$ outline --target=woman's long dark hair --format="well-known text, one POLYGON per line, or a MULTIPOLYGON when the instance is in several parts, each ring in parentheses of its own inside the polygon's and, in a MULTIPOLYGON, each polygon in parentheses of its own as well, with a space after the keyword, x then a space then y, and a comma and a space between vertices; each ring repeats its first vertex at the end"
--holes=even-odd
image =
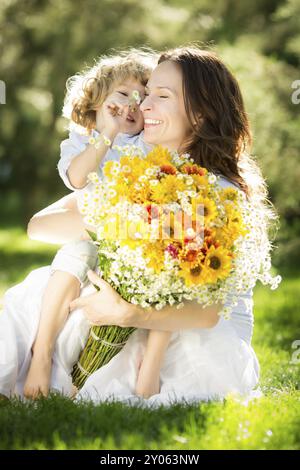
POLYGON ((252 140, 249 121, 246 113, 243 99, 239 85, 236 79, 219 57, 213 52, 194 46, 188 46, 172 49, 164 52, 160 55, 158 63, 169 61, 178 65, 181 69, 183 81, 183 93, 185 108, 192 131, 191 137, 183 149, 193 158, 195 162, 213 172, 222 175, 241 188, 256 207, 263 211, 266 225, 265 230, 269 227, 271 220, 277 220, 277 216, 272 205, 268 199, 267 186, 260 169, 254 158, 248 152, 251 146, 252 140))

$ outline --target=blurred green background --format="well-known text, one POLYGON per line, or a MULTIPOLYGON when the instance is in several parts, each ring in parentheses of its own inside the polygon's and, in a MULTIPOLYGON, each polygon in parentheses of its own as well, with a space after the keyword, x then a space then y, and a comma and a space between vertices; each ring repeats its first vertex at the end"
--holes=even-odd
POLYGON ((281 223, 275 242, 274 265, 283 276, 283 282, 275 293, 260 285, 255 288, 255 325, 253 345, 261 365, 261 387, 265 395, 263 399, 249 406, 229 401, 224 405, 209 404, 187 410, 175 410, 157 415, 103 407, 79 407, 61 398, 25 406, 18 403, 2 407, 0 415, 0 448, 139 448, 150 449, 169 448, 300 449, 299 351, 295 349, 300 330, 298 297, 299 287, 300 220, 300 193, 298 189, 300 178, 300 104, 292 103, 293 83, 300 78, 300 0, 188 0, 41 0, 0 0, 0 78, 6 85, 6 104, 0 105, 0 299, 7 288, 20 281, 33 269, 50 263, 58 247, 30 241, 26 235, 26 223, 34 213, 68 192, 59 177, 56 167, 59 157, 59 144, 66 136, 66 123, 61 114, 67 78, 93 62, 94 58, 115 48, 149 46, 158 50, 192 42, 202 43, 217 51, 237 77, 241 85, 254 134, 253 150, 268 182, 271 199, 279 212, 281 223), (33 425, 38 414, 39 426, 33 425))
POLYGON ((139 46, 147 45, 159 50, 193 41, 208 44, 218 52, 240 81, 254 132, 253 152, 257 157, 269 185, 271 198, 281 215, 281 227, 276 240, 277 249, 273 259, 277 267, 293 267, 296 262, 296 255, 300 250, 300 193, 297 188, 300 177, 299 157, 300 153, 300 106, 292 103, 292 83, 300 77, 299 65, 300 59, 300 0, 254 0, 250 2, 235 0, 189 0, 87 0, 83 3, 79 0, 0 0, 0 79, 6 83, 6 104, 0 105, 0 179, 1 197, 0 214, 2 227, 15 226, 25 227, 31 215, 68 192, 58 175, 56 167, 59 156, 59 144, 66 136, 66 123, 61 115, 66 79, 92 62, 94 58, 116 47, 139 46))

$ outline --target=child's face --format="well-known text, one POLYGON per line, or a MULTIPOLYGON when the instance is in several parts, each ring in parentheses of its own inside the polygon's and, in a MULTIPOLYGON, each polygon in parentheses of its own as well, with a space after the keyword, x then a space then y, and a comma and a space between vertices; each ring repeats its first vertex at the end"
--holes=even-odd
MULTIPOLYGON (((121 84, 117 85, 113 91, 106 99, 104 103, 114 102, 124 105, 128 104, 134 90, 138 90, 141 100, 144 100, 145 88, 140 82, 133 79, 128 79, 121 84)), ((134 111, 130 110, 126 120, 122 125, 119 132, 128 134, 133 135, 140 133, 143 129, 144 125, 144 118, 139 106, 140 105, 136 105, 134 111)))

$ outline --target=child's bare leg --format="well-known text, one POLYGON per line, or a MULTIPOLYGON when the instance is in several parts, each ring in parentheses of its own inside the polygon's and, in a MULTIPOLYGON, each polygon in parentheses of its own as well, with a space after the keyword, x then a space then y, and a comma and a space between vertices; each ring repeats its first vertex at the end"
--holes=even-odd
POLYGON ((54 259, 51 267, 52 275, 49 280, 43 297, 42 306, 41 318, 36 339, 32 349, 33 355, 30 367, 24 388, 24 396, 28 398, 35 398, 42 393, 45 397, 48 394, 51 374, 52 356, 57 336, 61 330, 69 314, 69 305, 71 301, 78 297, 81 285, 86 279, 86 274, 89 269, 94 269, 97 261, 97 250, 94 244, 90 241, 77 241, 63 246, 58 252, 54 259))
POLYGON ((43 298, 41 316, 37 337, 32 349, 32 358, 24 389, 24 397, 36 399, 40 395, 48 396, 49 391, 53 351, 58 334, 64 325, 69 313, 69 306, 70 302, 79 296, 80 288, 80 284, 79 280, 67 272, 55 271, 49 281, 43 298))
POLYGON ((149 332, 145 353, 138 373, 138 375, 135 392, 140 397, 147 398, 160 392, 160 370, 164 355, 169 343, 172 332, 151 330, 149 332))

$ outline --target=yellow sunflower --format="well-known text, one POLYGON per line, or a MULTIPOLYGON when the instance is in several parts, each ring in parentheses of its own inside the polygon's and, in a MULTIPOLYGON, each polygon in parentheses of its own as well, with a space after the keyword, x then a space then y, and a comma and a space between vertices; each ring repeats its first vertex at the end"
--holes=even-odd
POLYGON ((183 278, 185 282, 186 286, 191 287, 191 286, 205 284, 207 281, 207 267, 199 262, 195 263, 185 262, 185 261, 180 264, 181 270, 178 272, 179 276, 183 278))
POLYGON ((231 269, 232 261, 229 250, 220 246, 220 247, 216 248, 213 244, 207 251, 204 263, 206 267, 207 271, 207 281, 211 283, 216 283, 218 279, 222 279, 226 278, 229 274, 231 269))
POLYGON ((200 194, 199 194, 193 199, 192 203, 193 207, 193 211, 194 215, 196 213, 196 209, 199 204, 199 208, 203 207, 204 224, 206 226, 218 216, 218 213, 217 208, 215 202, 211 199, 200 194))

